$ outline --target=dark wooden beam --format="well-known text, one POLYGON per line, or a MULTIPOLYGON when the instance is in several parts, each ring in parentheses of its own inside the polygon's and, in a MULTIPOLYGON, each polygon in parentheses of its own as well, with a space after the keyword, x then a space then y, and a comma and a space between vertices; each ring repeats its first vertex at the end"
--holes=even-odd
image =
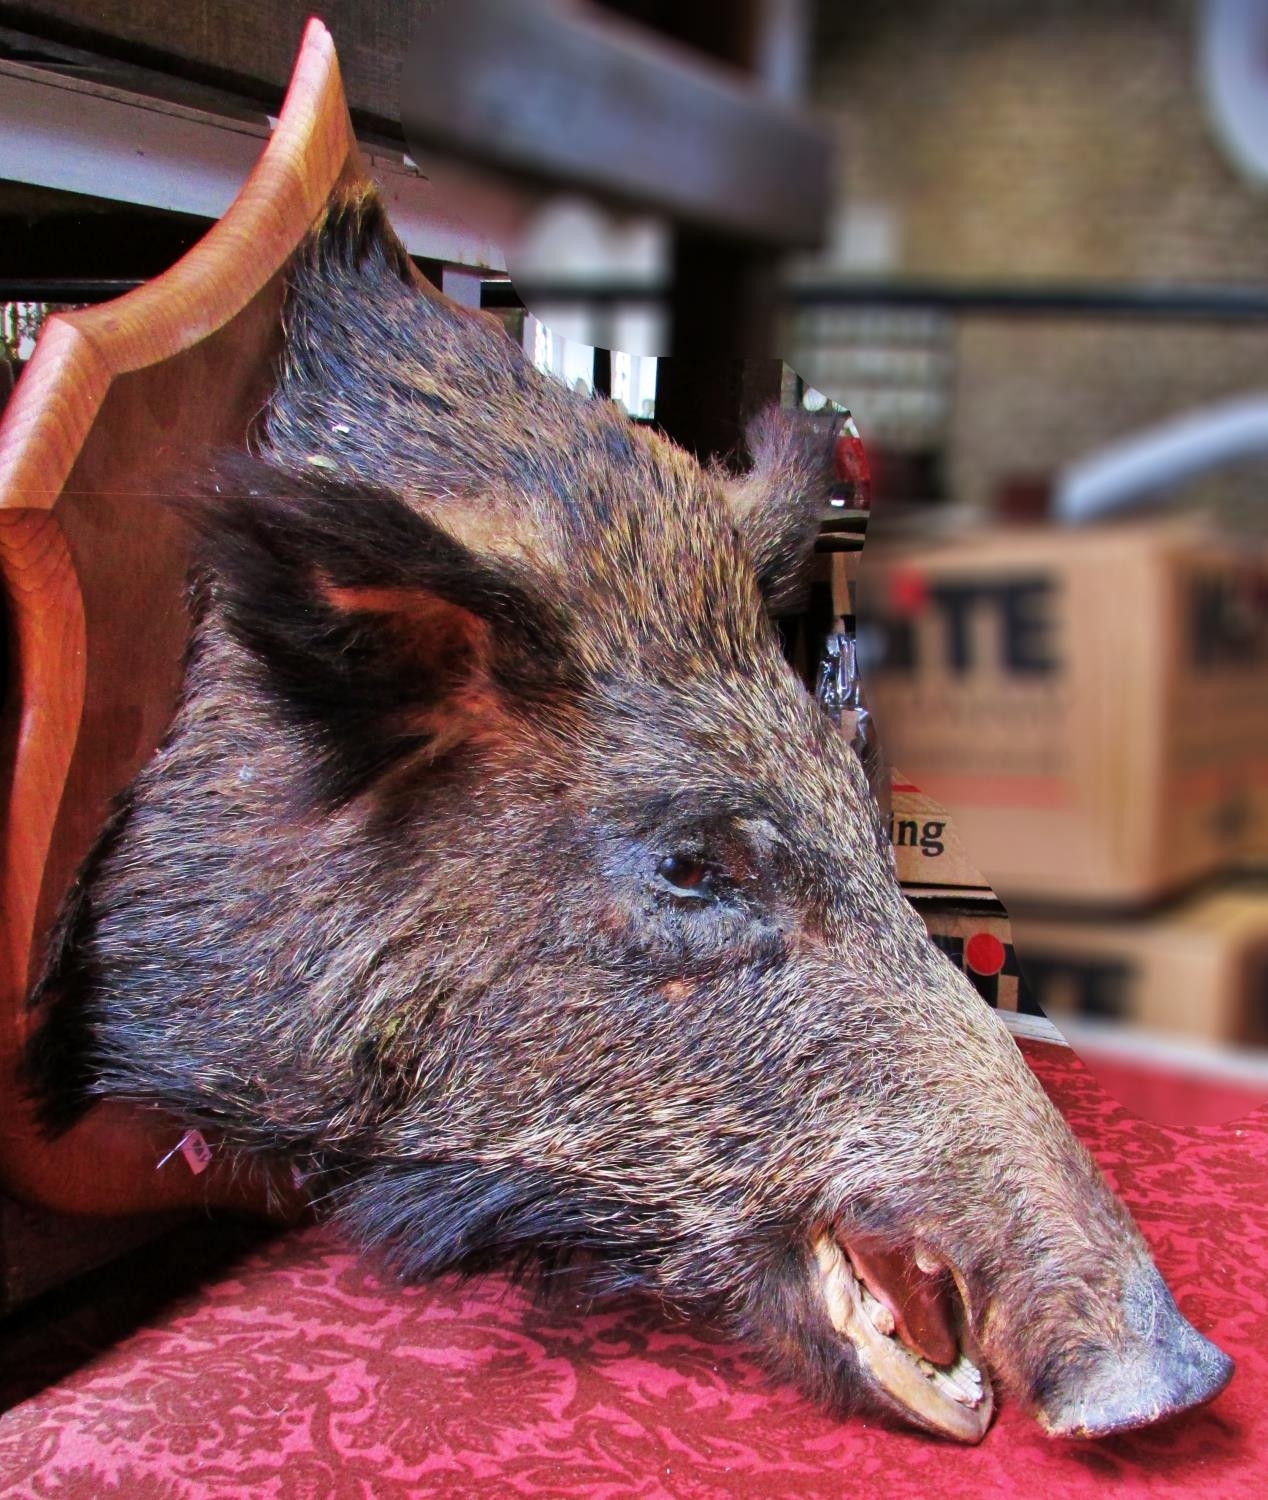
MULTIPOLYGON (((910 307, 935 310, 957 317, 1116 319, 1231 322, 1268 320, 1268 287, 1245 284, 1156 284, 1138 287, 1125 284, 1032 282, 1009 283, 851 277, 845 280, 784 283, 779 292, 779 306, 784 313, 832 308, 910 307)), ((621 302, 660 307, 669 295, 665 287, 632 280, 598 281, 561 278, 524 284, 484 281, 481 305, 492 308, 522 307, 521 291, 527 289, 535 300, 600 310, 621 302)))
POLYGON ((599 396, 609 397, 611 393, 612 379, 612 362, 610 350, 596 347, 594 351, 593 382, 594 393, 599 396))
POLYGON ((167 0, 0 0, 0 24, 111 59, 223 89, 276 111, 290 77, 305 22, 319 8, 334 37, 351 109, 399 136, 400 67, 409 41, 412 9, 386 0, 334 0, 317 8, 311 0, 213 0, 208 4, 174 4, 167 0))
POLYGON ((680 0, 594 0, 600 8, 625 17, 712 58, 740 68, 760 79, 766 93, 778 98, 795 99, 801 96, 809 41, 809 0, 692 0, 689 5, 680 0))
POLYGON ((564 7, 521 0, 468 0, 440 6, 416 34, 405 73, 404 124, 409 140, 543 181, 657 210, 696 230, 778 249, 816 244, 822 236, 830 195, 830 147, 826 132, 801 112, 773 98, 758 81, 730 61, 713 61, 696 48, 661 38, 645 28, 580 5, 564 7))
POLYGON ((212 221, 199 217, 22 184, 0 182, 0 279, 54 280, 60 278, 81 278, 99 282, 144 280, 168 268, 206 233, 212 221))
POLYGON ((744 425, 759 409, 779 401, 783 365, 776 359, 749 360, 713 357, 667 357, 657 361, 656 424, 671 438, 706 462, 716 459, 732 463, 743 457, 744 425))
MULTIPOLYGON (((829 196, 829 140, 823 129, 733 68, 591 5, 540 0, 447 0, 435 5, 403 5, 394 0, 327 0, 320 10, 334 37, 354 122, 368 135, 399 139, 403 130, 411 142, 545 183, 591 191, 609 200, 665 214, 701 228, 779 247, 813 246, 822 235, 829 196)), ((211 5, 179 5, 167 0, 0 0, 0 24, 236 93, 275 110, 289 75, 311 0, 223 0, 211 5)))
POLYGON ((765 247, 687 227, 679 227, 674 235, 670 308, 671 353, 695 358, 706 352, 727 358, 768 356, 773 347, 777 306, 776 257, 765 247))

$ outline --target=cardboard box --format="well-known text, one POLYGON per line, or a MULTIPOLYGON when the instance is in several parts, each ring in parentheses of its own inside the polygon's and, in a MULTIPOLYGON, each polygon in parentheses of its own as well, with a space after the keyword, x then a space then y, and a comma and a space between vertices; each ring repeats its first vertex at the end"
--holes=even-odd
POLYGON ((945 808, 926 794, 900 771, 891 770, 889 816, 890 839, 899 880, 905 886, 938 887, 989 892, 989 884, 965 851, 953 821, 945 808))
POLYGON ((936 945, 964 973, 989 1005, 1007 1013, 1040 1014, 1021 981, 1009 915, 988 893, 958 892, 952 895, 940 890, 926 889, 906 892, 936 945))
POLYGON ((963 535, 938 547, 901 546, 873 537, 860 579, 860 634, 866 690, 886 753, 930 797, 953 813, 958 839, 1001 899, 1141 904, 1268 849, 1268 557, 1222 539, 1195 522, 1170 522, 1068 530, 1032 529, 963 535))
POLYGON ((1060 1026, 1064 1019, 1111 1023, 1164 1040, 1189 1040, 1258 1049, 1268 1048, 1268 885, 1234 885, 1200 894, 1171 910, 1137 921, 1057 921, 1033 917, 1016 917, 1013 929, 1028 990, 1041 1010, 1060 1026))
POLYGON ((1237 1049, 1268 1089, 1268 881, 1230 884, 1200 893, 1159 914, 1131 919, 1068 920, 1024 915, 1011 918, 987 893, 926 888, 906 891, 934 941, 994 1008, 1026 1017, 1046 1018, 1055 1025, 1054 1041, 1066 1026, 1077 1047, 1102 1045, 1113 1027, 1131 1043, 1185 1043, 1237 1049))

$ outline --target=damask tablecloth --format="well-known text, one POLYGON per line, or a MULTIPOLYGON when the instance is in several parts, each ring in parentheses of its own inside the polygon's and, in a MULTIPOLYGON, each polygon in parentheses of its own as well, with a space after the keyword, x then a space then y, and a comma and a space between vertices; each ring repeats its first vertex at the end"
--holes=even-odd
POLYGON ((673 1320, 649 1300, 630 1299, 590 1312, 560 1300, 539 1304, 497 1275, 401 1289, 349 1253, 327 1227, 267 1237, 237 1226, 189 1229, 95 1282, 90 1305, 59 1302, 31 1311, 0 1342, 0 1492, 6 1496, 117 1500, 197 1500, 212 1496, 275 1500, 401 1500, 407 1496, 761 1497, 1035 1495, 1051 1500, 1094 1493, 1263 1500, 1268 1479, 1268 1109, 1226 1126, 1174 1131, 1141 1122, 1110 1100, 1065 1048, 1028 1046, 1036 1072, 1133 1210, 1185 1315, 1239 1361, 1232 1385, 1208 1408, 1149 1430, 1095 1443, 1055 1442, 1007 1403, 980 1448, 963 1448, 864 1421, 831 1421, 789 1388, 773 1388, 745 1352, 701 1326, 673 1320))

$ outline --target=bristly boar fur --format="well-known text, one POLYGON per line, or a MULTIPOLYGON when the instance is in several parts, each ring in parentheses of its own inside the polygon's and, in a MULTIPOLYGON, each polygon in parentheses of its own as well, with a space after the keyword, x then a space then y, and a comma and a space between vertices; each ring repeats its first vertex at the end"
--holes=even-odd
POLYGON ((771 1366, 842 1411, 860 1396, 940 1430, 939 1422, 893 1394, 834 1320, 815 1246, 874 1244, 951 1267, 967 1303, 962 1336, 1056 1430, 1094 1431, 1120 1385, 1134 1386, 1151 1413, 1200 1398, 1173 1370, 1202 1367, 1214 1389, 1228 1372, 1179 1332, 1137 1231, 1031 1077, 999 1020, 935 949, 899 889, 857 759, 780 658, 767 607, 797 591, 831 475, 831 434, 774 411, 753 427, 751 473, 735 480, 538 373, 499 329, 421 287, 371 195, 336 200, 294 268, 285 314, 285 358, 255 456, 222 468, 191 508, 202 536, 202 582, 182 704, 167 739, 125 796, 65 907, 35 999, 53 1002, 28 1062, 48 1127, 62 1130, 99 1097, 130 1099, 219 1132, 223 1150, 294 1159, 352 1233, 410 1277, 527 1257, 584 1258, 603 1287, 644 1287, 750 1337, 771 1366))

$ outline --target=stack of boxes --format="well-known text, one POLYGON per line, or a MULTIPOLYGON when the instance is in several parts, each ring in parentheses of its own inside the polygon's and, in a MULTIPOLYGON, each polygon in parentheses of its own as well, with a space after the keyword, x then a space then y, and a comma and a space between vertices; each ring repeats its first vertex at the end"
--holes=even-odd
MULTIPOLYGON (((1268 767, 1268 553, 1223 539, 1196 521, 1167 521, 1061 531, 1041 528, 962 535, 941 545, 871 541, 859 575, 860 651, 870 705, 892 767, 890 829, 898 875, 937 940, 991 1003, 1039 1019, 1039 1015, 1112 1022, 1179 1042, 1250 1048, 1268 1046, 1268 767)), ((843 565, 833 577, 842 599, 851 582, 843 565)))

